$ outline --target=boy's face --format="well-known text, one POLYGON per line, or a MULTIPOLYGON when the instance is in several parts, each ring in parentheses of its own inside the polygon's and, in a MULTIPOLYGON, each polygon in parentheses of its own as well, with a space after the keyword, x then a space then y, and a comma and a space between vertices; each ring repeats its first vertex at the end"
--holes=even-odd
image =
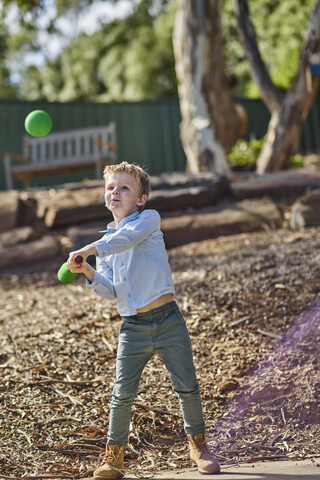
POLYGON ((105 192, 105 206, 112 212, 116 225, 118 225, 120 221, 133 213, 139 210, 140 207, 144 206, 147 200, 147 195, 144 194, 140 196, 136 179, 134 176, 126 173, 116 173, 109 176, 106 181, 105 192))

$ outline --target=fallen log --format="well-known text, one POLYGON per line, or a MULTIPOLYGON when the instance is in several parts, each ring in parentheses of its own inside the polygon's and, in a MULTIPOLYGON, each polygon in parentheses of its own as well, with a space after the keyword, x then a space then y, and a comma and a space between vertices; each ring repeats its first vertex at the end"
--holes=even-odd
POLYGON ((107 228, 107 224, 112 220, 110 218, 108 222, 107 220, 105 223, 87 224, 79 226, 73 226, 68 229, 66 234, 70 241, 72 246, 72 250, 77 250, 81 248, 86 245, 98 240, 102 237, 103 233, 98 233, 107 228))
MULTIPOLYGON (((151 189, 152 191, 159 190, 163 190, 179 188, 186 188, 196 186, 221 182, 228 184, 229 180, 225 177, 219 177, 212 172, 205 172, 194 174, 183 172, 172 172, 168 173, 164 173, 156 176, 150 176, 151 189)), ((104 188, 104 180, 90 179, 79 182, 75 182, 59 185, 55 187, 55 191, 66 190, 70 191, 75 190, 98 188, 104 188)))
MULTIPOLYGON (((105 208, 104 193, 104 189, 99 187, 86 190, 58 191, 42 194, 38 194, 37 198, 38 204, 38 215, 43 218, 46 226, 52 229, 57 229, 72 225, 101 220, 111 219, 113 215, 105 208)), ((146 206, 148 208, 153 208, 161 212, 174 211, 189 208, 197 208, 209 205, 213 205, 229 192, 227 184, 224 182, 210 183, 186 188, 163 190, 156 190, 151 193, 146 206)))
POLYGON ((60 243, 55 237, 46 235, 40 239, 25 243, 19 243, 9 248, 7 247, 0 247, 0 269, 2 273, 6 271, 14 272, 18 272, 30 270, 35 272, 46 266, 47 269, 50 264, 55 264, 60 255, 60 243))
MULTIPOLYGON (((249 232, 277 228, 281 226, 282 222, 282 218, 276 205, 268 200, 249 200, 230 204, 227 208, 206 208, 198 209, 190 214, 172 213, 172 216, 163 216, 161 226, 167 248, 211 238, 215 238, 221 235, 229 235, 237 233, 249 232)), ((98 231, 106 228, 107 221, 104 225, 100 223, 87 225, 74 226, 67 230, 67 234, 75 250, 79 248, 98 239, 103 235, 98 231)))
POLYGON ((1 233, 0 234, 0 248, 5 248, 9 247, 11 248, 15 245, 19 244, 23 244, 39 238, 40 236, 38 232, 33 228, 29 226, 17 228, 1 233))
POLYGON ((18 212, 17 227, 32 226, 38 233, 43 235, 46 233, 47 229, 42 219, 38 217, 37 208, 37 201, 36 197, 33 193, 25 192, 21 192, 19 196, 19 203, 18 212))
POLYGON ((229 192, 226 185, 227 184, 220 183, 197 186, 186 188, 168 190, 158 190, 151 193, 146 205, 146 208, 153 208, 160 212, 169 212, 191 208, 199 208, 216 204, 219 201, 229 192))
POLYGON ((282 218, 278 209, 274 203, 268 200, 245 200, 221 209, 202 212, 196 212, 171 218, 164 218, 162 221, 162 227, 166 244, 168 248, 194 242, 225 235, 279 228, 282 223, 282 218))
POLYGON ((225 177, 219 177, 212 172, 206 172, 193 174, 185 172, 171 172, 169 173, 164 173, 158 176, 151 176, 150 178, 152 191, 159 190, 164 190, 186 188, 200 186, 211 186, 214 188, 216 184, 221 184, 226 186, 229 185, 229 180, 225 177))
POLYGON ((7 192, 0 192, 0 232, 4 232, 11 229, 16 228, 17 224, 18 214, 19 199, 19 195, 17 191, 12 190, 7 192))
POLYGON ((98 188, 75 190, 52 190, 48 192, 38 192, 37 197, 38 209, 37 207, 38 216, 43 219, 46 226, 51 229, 60 228, 71 225, 93 221, 102 218, 111 218, 111 214, 106 210, 104 199, 104 187, 96 187, 98 188))
POLYGON ((292 203, 294 201, 308 189, 313 189, 320 188, 320 170, 311 171, 306 169, 295 169, 261 175, 253 174, 248 174, 245 178, 235 177, 230 184, 230 188, 233 195, 236 200, 267 197, 292 203))
POLYGON ((320 226, 320 189, 316 189, 311 191, 307 193, 302 197, 297 200, 292 207, 290 215, 290 225, 293 229, 311 226, 320 226))

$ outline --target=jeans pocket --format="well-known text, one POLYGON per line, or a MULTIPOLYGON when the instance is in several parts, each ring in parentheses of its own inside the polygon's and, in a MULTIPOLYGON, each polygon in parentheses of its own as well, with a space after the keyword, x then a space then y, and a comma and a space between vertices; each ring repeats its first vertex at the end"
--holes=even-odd
POLYGON ((177 317, 183 325, 186 325, 186 321, 181 312, 178 306, 176 306, 175 311, 177 317))
POLYGON ((123 320, 120 326, 119 333, 119 335, 124 333, 127 332, 131 331, 135 324, 134 323, 127 320, 123 320))

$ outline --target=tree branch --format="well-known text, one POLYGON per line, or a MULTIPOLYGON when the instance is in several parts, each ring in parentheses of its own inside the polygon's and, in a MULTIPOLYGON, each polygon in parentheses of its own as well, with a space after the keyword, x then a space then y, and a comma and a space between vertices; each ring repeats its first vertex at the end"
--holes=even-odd
POLYGON ((250 14, 247 0, 235 0, 235 10, 237 19, 240 38, 244 47, 246 56, 249 63, 253 78, 259 88, 262 97, 270 112, 277 110, 283 99, 284 93, 274 85, 268 72, 265 64, 261 57, 257 42, 255 30, 253 24, 250 19, 250 14))
POLYGON ((305 118, 313 102, 319 86, 319 77, 312 77, 310 73, 309 82, 307 82, 308 74, 308 65, 310 58, 310 56, 314 54, 319 55, 320 51, 320 0, 318 0, 314 9, 311 14, 309 23, 305 35, 300 54, 298 69, 296 74, 292 81, 290 90, 294 93, 297 99, 297 91, 301 92, 301 103, 303 103, 303 118, 305 118))
POLYGON ((310 19, 307 29, 302 50, 302 52, 306 52, 308 55, 316 53, 317 55, 320 51, 320 0, 318 0, 312 13, 310 19))

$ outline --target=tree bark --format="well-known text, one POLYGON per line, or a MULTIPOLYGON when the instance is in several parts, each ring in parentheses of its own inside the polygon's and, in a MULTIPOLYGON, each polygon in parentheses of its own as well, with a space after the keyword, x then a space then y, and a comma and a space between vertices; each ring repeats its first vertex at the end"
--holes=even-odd
POLYGON ((224 67, 222 31, 220 17, 220 0, 179 0, 173 40, 176 63, 176 69, 182 121, 180 126, 181 138, 186 155, 188 170, 193 173, 204 171, 212 171, 218 174, 229 174, 229 169, 226 154, 237 139, 245 133, 246 127, 246 116, 241 107, 237 106, 232 99, 224 67))
POLYGON ((288 169, 291 163, 291 159, 298 149, 303 123, 312 104, 319 84, 319 79, 312 79, 312 87, 309 92, 306 85, 306 71, 309 67, 306 65, 301 65, 293 83, 278 107, 272 113, 263 147, 260 155, 257 161, 257 173, 272 172, 288 169))
POLYGON ((263 147, 257 162, 257 173, 272 172, 287 169, 290 165, 292 157, 297 150, 304 121, 313 102, 319 86, 319 79, 311 76, 308 61, 310 54, 319 52, 320 42, 320 0, 318 1, 310 19, 300 57, 299 66, 290 88, 286 93, 281 92, 273 83, 262 59, 258 47, 254 27, 250 19, 249 9, 247 0, 235 0, 235 5, 240 37, 244 46, 251 70, 252 76, 260 90, 262 98, 271 113, 271 117, 263 147))

